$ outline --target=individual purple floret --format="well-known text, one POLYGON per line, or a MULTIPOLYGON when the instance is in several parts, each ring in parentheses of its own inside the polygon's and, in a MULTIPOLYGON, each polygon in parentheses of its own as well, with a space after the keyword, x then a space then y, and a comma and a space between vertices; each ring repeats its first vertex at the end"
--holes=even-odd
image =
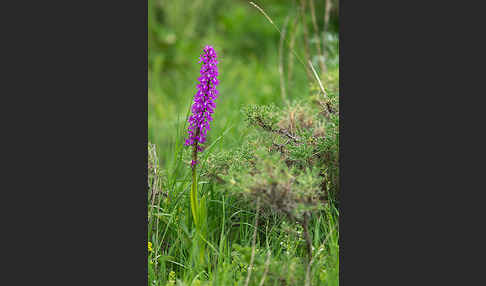
POLYGON ((197 85, 198 90, 194 97, 194 102, 192 106, 192 114, 189 118, 189 124, 188 131, 189 137, 186 139, 185 146, 194 146, 193 161, 190 163, 193 168, 197 163, 197 152, 201 152, 203 149, 200 144, 205 143, 207 134, 210 129, 210 121, 212 121, 211 115, 214 111, 216 105, 214 101, 217 97, 218 91, 215 89, 219 82, 217 78, 218 74, 217 63, 217 56, 212 46, 207 46, 203 49, 203 53, 200 55, 199 62, 203 62, 200 73, 199 82, 197 85))

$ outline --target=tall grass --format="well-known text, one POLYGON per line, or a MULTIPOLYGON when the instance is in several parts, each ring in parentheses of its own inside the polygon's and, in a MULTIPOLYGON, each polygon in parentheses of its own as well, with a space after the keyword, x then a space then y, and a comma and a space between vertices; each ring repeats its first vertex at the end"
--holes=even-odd
MULTIPOLYGON (((149 227, 148 238, 153 244, 148 263, 150 285, 243 285, 246 281, 251 258, 253 240, 255 215, 253 207, 239 203, 237 199, 226 195, 213 184, 209 183, 203 179, 199 181, 201 191, 207 198, 207 234, 204 240, 205 248, 205 257, 201 261, 197 233, 193 225, 189 199, 189 193, 191 182, 190 172, 184 171, 188 167, 175 165, 166 172, 161 172, 158 167, 150 168, 152 172, 149 176, 149 227), (175 275, 174 284, 169 283, 171 270, 175 275), (165 180, 163 184, 157 183, 156 180, 165 180)), ((301 237, 302 230, 295 225, 288 224, 281 216, 268 212, 256 230, 256 247, 253 260, 253 271, 248 285, 259 285, 264 275, 264 285, 304 285, 306 252, 304 242, 301 237)), ((311 274, 312 285, 338 285, 339 259, 339 249, 338 210, 330 203, 325 211, 312 219, 309 227, 313 234, 314 259, 311 274)), ((151 155, 151 165, 156 166, 157 155, 153 145, 148 148, 151 155)))

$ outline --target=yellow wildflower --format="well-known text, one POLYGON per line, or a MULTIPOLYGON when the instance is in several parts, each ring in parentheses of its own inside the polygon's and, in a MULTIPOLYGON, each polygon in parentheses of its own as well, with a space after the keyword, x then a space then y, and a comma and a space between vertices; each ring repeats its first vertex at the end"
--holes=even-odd
POLYGON ((152 243, 150 242, 148 242, 148 251, 151 252, 153 251, 152 247, 152 243))
POLYGON ((176 275, 174 271, 170 271, 167 284, 165 285, 169 286, 170 284, 170 286, 175 285, 176 279, 176 275))

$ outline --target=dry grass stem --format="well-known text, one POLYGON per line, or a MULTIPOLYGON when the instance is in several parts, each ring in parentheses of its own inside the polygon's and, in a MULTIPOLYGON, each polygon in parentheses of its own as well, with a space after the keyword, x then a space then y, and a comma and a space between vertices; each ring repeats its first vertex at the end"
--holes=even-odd
POLYGON ((279 29, 274 23, 270 17, 265 13, 265 11, 256 4, 253 2, 248 2, 252 5, 258 9, 267 19, 275 28, 279 33, 281 33, 279 29))
POLYGON ((267 256, 264 267, 265 267, 264 272, 262 276, 261 280, 259 284, 259 286, 263 286, 269 269, 270 259, 271 252, 268 249, 267 256))
MULTIPOLYGON (((301 0, 301 5, 300 9, 301 15, 301 20, 303 25, 304 45, 304 55, 306 60, 309 62, 310 58, 309 37, 308 28, 305 21, 306 1, 307 0, 301 0)), ((312 81, 312 74, 310 70, 306 67, 305 69, 309 82, 312 81)))
POLYGON ((327 72, 327 69, 324 60, 324 54, 322 53, 321 44, 321 37, 319 34, 319 30, 317 24, 316 16, 315 13, 315 9, 314 0, 309 0, 311 13, 311 17, 313 25, 314 31, 317 37, 317 39, 315 43, 317 52, 319 57, 319 63, 321 71, 321 75, 327 72))
POLYGON ((288 68, 287 72, 288 78, 287 82, 290 83, 293 73, 293 69, 294 61, 293 59, 292 52, 290 51, 294 50, 296 36, 298 32, 299 24, 298 19, 299 15, 296 15, 295 17, 292 25, 293 31, 290 35, 289 51, 288 58, 288 68))
POLYGON ((286 33, 288 23, 289 19, 289 16, 287 16, 284 23, 283 30, 281 34, 279 46, 279 68, 280 80, 281 92, 282 100, 287 103, 287 96, 285 86, 284 77, 283 56, 283 45, 286 33))
MULTIPOLYGON (((258 9, 273 26, 278 32, 281 36, 281 32, 280 30, 274 23, 270 17, 265 13, 263 9, 253 2, 248 2, 252 5, 258 9)), ((296 58, 303 66, 306 70, 307 71, 309 70, 300 58, 296 53, 294 49, 289 49, 296 58)))
POLYGON ((325 98, 326 96, 327 98, 327 93, 325 91, 321 81, 314 68, 311 61, 309 59, 308 63, 312 70, 315 77, 319 84, 319 86, 325 98))
POLYGON ((330 0, 326 0, 325 10, 324 17, 324 21, 322 35, 323 42, 322 43, 324 53, 325 51, 325 34, 326 34, 328 29, 328 25, 330 14, 330 13, 332 6, 332 1, 330 0))
POLYGON ((312 244, 308 229, 309 217, 309 213, 305 213, 304 216, 304 222, 302 226, 303 226, 304 232, 304 237, 306 241, 308 253, 308 263, 306 271, 305 282, 305 286, 310 286, 310 280, 311 266, 313 262, 312 253, 312 244))
POLYGON ((330 17, 330 13, 332 6, 332 1, 330 0, 326 0, 326 4, 324 18, 324 32, 327 32, 329 19, 330 17))
POLYGON ((248 268, 248 274, 245 282, 245 286, 248 286, 250 279, 254 261, 256 244, 256 240, 258 225, 258 220, 260 208, 260 198, 257 198, 256 207, 255 226, 252 241, 252 250, 251 255, 250 264, 248 268))

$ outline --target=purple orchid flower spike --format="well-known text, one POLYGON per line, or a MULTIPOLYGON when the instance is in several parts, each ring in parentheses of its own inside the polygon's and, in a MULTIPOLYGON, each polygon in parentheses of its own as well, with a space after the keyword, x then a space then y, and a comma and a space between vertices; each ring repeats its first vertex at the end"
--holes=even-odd
POLYGON ((192 113, 189 118, 188 137, 185 142, 185 146, 193 146, 193 159, 190 166, 194 168, 197 163, 197 152, 202 152, 203 148, 201 144, 205 143, 207 134, 210 129, 210 123, 212 120, 211 114, 213 114, 216 106, 214 101, 217 97, 218 91, 216 88, 219 82, 217 78, 218 74, 217 62, 217 56, 213 46, 206 46, 198 61, 203 63, 200 71, 199 84, 197 84, 197 91, 194 97, 194 102, 192 106, 192 113))

